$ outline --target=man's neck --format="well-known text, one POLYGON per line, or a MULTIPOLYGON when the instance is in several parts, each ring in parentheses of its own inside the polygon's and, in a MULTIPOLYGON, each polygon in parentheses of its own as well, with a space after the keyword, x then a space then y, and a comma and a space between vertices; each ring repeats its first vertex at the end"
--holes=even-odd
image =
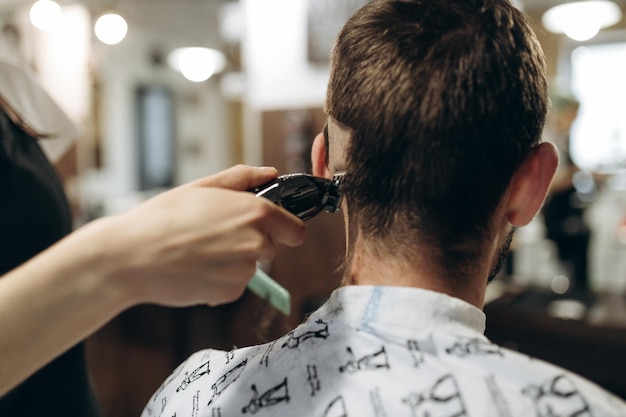
POLYGON ((429 248, 416 249, 410 261, 402 258, 374 250, 358 238, 356 244, 349 248, 349 255, 344 281, 344 285, 376 285, 416 287, 443 293, 463 300, 482 309, 486 288, 486 277, 489 270, 487 260, 484 265, 477 265, 472 272, 468 271, 468 276, 460 278, 448 276, 443 268, 435 263, 436 257, 429 248))

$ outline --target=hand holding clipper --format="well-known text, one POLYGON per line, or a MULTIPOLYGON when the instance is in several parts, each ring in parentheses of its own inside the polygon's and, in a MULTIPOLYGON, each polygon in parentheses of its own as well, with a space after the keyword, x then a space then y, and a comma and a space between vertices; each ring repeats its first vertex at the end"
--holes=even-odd
MULTIPOLYGON (((315 216, 324 210, 330 213, 334 213, 339 209, 342 197, 340 187, 343 177, 343 173, 337 174, 331 179, 323 178, 301 173, 295 173, 277 177, 273 180, 251 190, 258 196, 266 198, 305 221, 315 216)), ((277 283, 261 270, 257 269, 256 273, 248 284, 248 288, 260 297, 267 300, 276 308, 284 314, 289 316, 291 303, 289 292, 277 283)))

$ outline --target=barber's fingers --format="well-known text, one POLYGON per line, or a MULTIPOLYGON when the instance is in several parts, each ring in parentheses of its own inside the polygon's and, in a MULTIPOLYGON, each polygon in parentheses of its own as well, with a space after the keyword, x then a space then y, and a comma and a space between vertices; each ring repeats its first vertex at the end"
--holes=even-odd
POLYGON ((264 263, 268 263, 272 261, 276 257, 277 251, 277 247, 272 241, 268 241, 260 251, 258 256, 257 261, 264 263))
MULTIPOLYGON (((244 261, 240 260, 238 262, 230 263, 224 263, 213 268, 213 272, 215 276, 220 276, 219 280, 211 279, 209 285, 204 285, 208 290, 204 294, 205 299, 199 300, 199 303, 205 303, 211 306, 232 302, 240 298, 246 289, 246 285, 255 272, 257 265, 255 260, 244 261)), ((203 295, 202 290, 198 294, 203 295)))
POLYGON ((260 226, 261 231, 267 235, 271 242, 293 247, 302 244, 305 238, 306 232, 306 228, 304 222, 294 215, 267 200, 259 197, 257 202, 261 203, 262 210, 259 213, 260 226))
POLYGON ((244 191, 255 187, 276 178, 278 173, 275 167, 255 167, 244 165, 236 165, 211 176, 197 180, 189 184, 191 186, 214 187, 227 188, 235 190, 244 191))
MULTIPOLYGON (((277 170, 272 167, 255 167, 244 165, 237 165, 209 177, 198 180, 188 184, 193 186, 226 188, 238 191, 245 191, 276 178, 277 170)), ((306 231, 303 222, 294 215, 262 198, 258 200, 268 212, 262 212, 260 217, 264 222, 263 230, 273 242, 290 246, 298 246, 303 242, 306 231)))

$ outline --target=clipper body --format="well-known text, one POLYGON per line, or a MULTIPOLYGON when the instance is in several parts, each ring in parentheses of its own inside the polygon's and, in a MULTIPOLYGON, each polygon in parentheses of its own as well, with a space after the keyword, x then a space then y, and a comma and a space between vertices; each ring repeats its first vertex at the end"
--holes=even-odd
POLYGON ((333 214, 339 209, 341 202, 341 194, 339 188, 344 174, 337 174, 332 179, 328 179, 300 173, 281 176, 250 191, 275 203, 305 221, 315 216, 324 210, 333 214))

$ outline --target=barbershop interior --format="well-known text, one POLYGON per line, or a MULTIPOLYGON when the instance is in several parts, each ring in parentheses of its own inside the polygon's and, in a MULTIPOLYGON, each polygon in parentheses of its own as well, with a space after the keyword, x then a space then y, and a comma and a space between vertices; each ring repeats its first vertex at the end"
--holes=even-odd
MULTIPOLYGON (((78 127, 76 138, 62 144, 64 155, 56 165, 70 201, 76 229, 98 217, 120 214, 161 191, 220 171, 235 164, 276 167, 280 174, 311 172, 310 153, 312 140, 325 126, 324 102, 329 70, 328 56, 333 38, 350 14, 368 0, 0 0, 0 54, 22 60, 35 72, 43 87, 78 127)), ((556 364, 586 377, 619 397, 626 398, 626 90, 626 1, 518 0, 513 2, 529 16, 546 56, 551 106, 543 136, 560 150, 559 168, 544 207, 531 223, 517 230, 506 263, 498 278, 488 286, 486 303, 487 335, 494 343, 556 364)), ((249 290, 233 304, 179 308, 143 305, 124 312, 86 339, 88 367, 93 386, 106 415, 124 417, 138 416, 157 386, 190 354, 207 346, 226 350, 265 342, 288 332, 325 301, 340 282, 344 247, 343 219, 340 214, 323 213, 308 221, 306 243, 296 248, 279 247, 277 257, 264 269, 291 294, 291 313, 287 316, 249 290)))

